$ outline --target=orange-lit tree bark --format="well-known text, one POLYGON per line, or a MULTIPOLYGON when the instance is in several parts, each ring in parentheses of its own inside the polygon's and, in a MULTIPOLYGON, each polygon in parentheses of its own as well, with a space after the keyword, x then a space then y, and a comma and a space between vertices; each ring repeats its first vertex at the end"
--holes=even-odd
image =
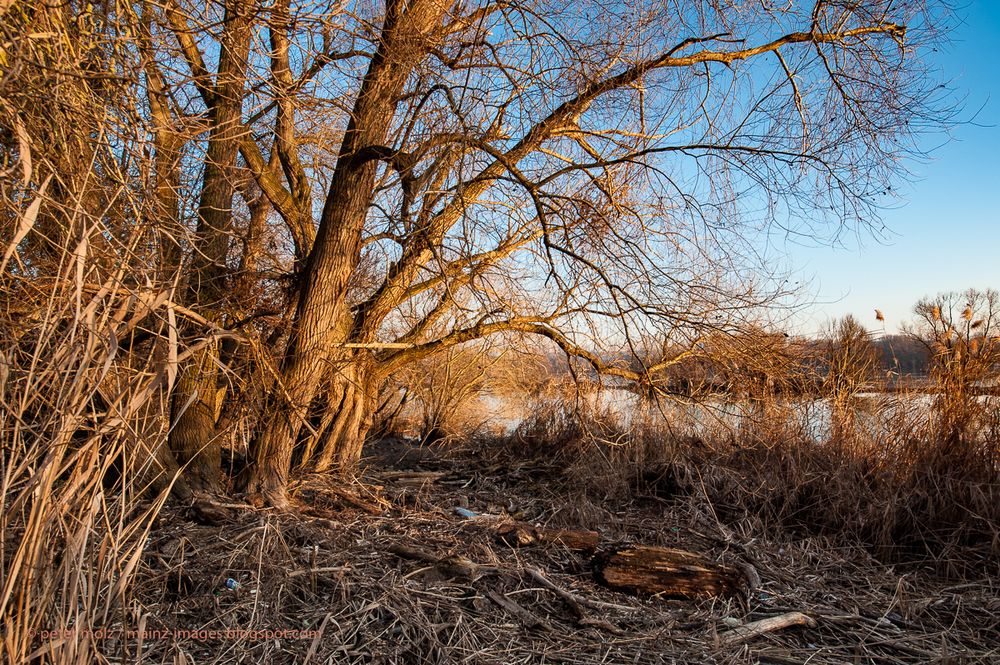
POLYGON ((425 56, 448 8, 442 0, 418 0, 408 6, 400 0, 389 0, 378 46, 360 88, 342 144, 313 249, 307 262, 296 320, 282 370, 285 392, 273 392, 271 415, 264 423, 254 451, 255 463, 250 475, 248 490, 277 505, 282 505, 292 453, 306 410, 319 389, 325 369, 335 362, 344 378, 338 381, 343 397, 337 407, 339 414, 328 445, 337 461, 353 462, 360 453, 360 443, 370 424, 374 398, 366 360, 352 357, 361 354, 337 349, 348 340, 343 322, 348 315, 347 289, 360 257, 361 241, 376 184, 379 151, 374 147, 383 145, 394 119, 396 106, 415 65, 425 56))

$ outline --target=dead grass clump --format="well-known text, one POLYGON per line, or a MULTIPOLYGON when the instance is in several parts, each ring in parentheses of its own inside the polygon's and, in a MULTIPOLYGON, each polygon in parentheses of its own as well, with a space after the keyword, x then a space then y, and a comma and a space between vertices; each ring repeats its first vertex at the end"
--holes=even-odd
MULTIPOLYGON (((147 304, 156 299, 155 291, 129 291, 111 276, 92 293, 83 281, 56 281, 34 318, 22 320, 21 336, 0 348, 0 528, 4 535, 0 556, 0 611, 3 639, 0 661, 9 662, 97 662, 98 649, 85 632, 117 623, 130 608, 131 584, 146 539, 167 493, 164 486, 152 502, 140 500, 150 478, 158 475, 156 448, 166 437, 165 390, 170 379, 166 348, 150 354, 144 359, 118 360, 119 345, 129 338, 128 331, 150 319, 147 304), (43 631, 63 637, 48 640, 38 639, 43 631)), ((6 278, 0 287, 5 298, 16 290, 6 278)), ((86 267, 85 257, 70 257, 67 261, 86 267)), ((14 325, 6 313, 4 324, 14 325)))
POLYGON ((734 519, 752 515, 767 528, 781 528, 797 532, 830 536, 842 543, 860 543, 887 561, 926 560, 948 575, 1000 556, 1000 478, 989 474, 976 460, 942 458, 926 439, 912 438, 906 443, 909 454, 891 458, 874 445, 863 450, 855 439, 842 446, 838 441, 783 440, 768 446, 749 440, 726 450, 713 449, 689 458, 706 482, 708 496, 717 509, 734 519))
POLYGON ((766 528, 779 528, 798 533, 827 535, 841 543, 861 543, 885 561, 920 561, 930 563, 943 574, 960 574, 1000 555, 1000 482, 969 476, 958 467, 915 459, 912 465, 897 464, 890 470, 868 458, 849 454, 835 445, 787 442, 769 447, 743 447, 727 454, 709 454, 693 460, 707 486, 707 496, 717 510, 731 520, 753 517, 766 528))
POLYGON ((551 400, 539 406, 512 436, 488 445, 513 448, 512 453, 557 461, 563 480, 609 510, 633 500, 694 501, 729 524, 752 523, 755 530, 824 536, 842 544, 859 544, 886 561, 927 562, 945 574, 958 575, 1000 555, 1000 478, 995 462, 996 441, 987 427, 963 457, 943 438, 934 410, 923 403, 914 406, 914 396, 894 395, 883 399, 853 421, 857 426, 847 431, 841 422, 834 430, 836 437, 817 441, 805 417, 788 403, 760 400, 733 417, 716 419, 698 428, 678 424, 657 411, 624 414, 592 400, 551 400))
MULTIPOLYGON (((168 468, 160 452, 166 441, 170 393, 179 366, 194 350, 179 343, 176 330, 181 315, 171 300, 172 292, 149 267, 153 230, 136 226, 129 234, 107 230, 107 219, 79 210, 66 214, 59 193, 43 186, 34 191, 26 186, 16 194, 24 209, 10 210, 7 220, 25 228, 45 222, 65 235, 62 250, 26 261, 18 252, 18 236, 6 248, 0 271, 0 528, 4 535, 0 551, 0 662, 100 662, 100 650, 88 633, 120 622, 132 608, 132 584, 145 543, 178 468, 168 468)), ((77 196, 61 190, 63 199, 77 196)))

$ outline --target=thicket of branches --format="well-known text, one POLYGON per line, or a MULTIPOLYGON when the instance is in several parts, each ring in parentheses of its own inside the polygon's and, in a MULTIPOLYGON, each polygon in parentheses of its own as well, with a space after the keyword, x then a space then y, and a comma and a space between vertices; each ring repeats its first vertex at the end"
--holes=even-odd
POLYGON ((148 521, 134 521, 135 497, 246 492, 253 501, 284 508, 292 466, 318 471, 353 469, 388 378, 411 365, 475 339, 514 334, 543 337, 594 372, 648 385, 679 356, 631 366, 641 338, 667 339, 681 352, 753 324, 757 308, 783 296, 783 283, 759 257, 770 228, 811 235, 874 222, 921 130, 948 118, 947 96, 921 62, 944 8, 918 0, 608 3, 510 0, 343 3, 159 0, 44 1, 0 6, 0 239, 0 379, 4 534, 4 568, 0 615, 17 617, 17 630, 4 635, 8 654, 27 654, 30 631, 56 611, 52 604, 112 611, 125 586, 148 521), (237 479, 221 474, 223 449, 248 449, 250 464, 237 479), (71 571, 82 560, 98 560, 89 582, 71 571))
POLYGON ((4 13, 3 142, 7 174, 21 176, 7 188, 5 293, 31 316, 71 280, 79 294, 122 299, 110 308, 150 307, 144 319, 114 337, 131 352, 167 358, 170 433, 165 442, 146 442, 168 479, 180 465, 179 491, 221 491, 220 444, 240 429, 254 461, 238 484, 262 500, 281 505, 292 461, 319 470, 353 467, 387 376, 413 362, 469 340, 507 332, 543 336, 603 373, 641 382, 657 369, 613 362, 650 334, 690 348, 708 335, 738 329, 755 308, 779 298, 783 289, 754 258, 762 229, 779 221, 789 232, 810 234, 874 220, 917 131, 946 117, 943 98, 919 60, 940 15, 920 2, 802 2, 778 8, 764 3, 652 3, 616 8, 585 2, 448 4, 433 0, 355 6, 237 0, 204 6, 172 1, 18 5, 4 13))

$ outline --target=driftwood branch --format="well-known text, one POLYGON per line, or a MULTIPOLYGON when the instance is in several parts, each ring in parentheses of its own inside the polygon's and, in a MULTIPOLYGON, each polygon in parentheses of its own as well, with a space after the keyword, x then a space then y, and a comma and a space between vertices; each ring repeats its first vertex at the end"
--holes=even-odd
POLYGON ((558 596, 572 606, 585 607, 599 611, 608 609, 625 612, 635 612, 639 608, 623 605, 593 600, 572 593, 558 586, 547 578, 540 569, 529 567, 524 570, 535 582, 552 591, 558 596))
POLYGON ((505 595, 492 591, 487 591, 485 595, 496 604, 516 617, 521 623, 530 628, 538 628, 545 631, 552 631, 551 626, 528 610, 522 607, 505 595))
POLYGON ((815 619, 800 612, 790 612, 788 613, 751 622, 735 628, 720 635, 720 640, 723 645, 732 645, 748 641, 760 635, 794 626, 816 627, 817 623, 815 619))
POLYGON ((432 565, 427 569, 433 569, 437 575, 444 579, 465 579, 474 581, 486 575, 499 573, 499 569, 492 566, 481 565, 463 556, 455 554, 441 557, 434 553, 417 547, 413 547, 402 544, 393 544, 387 550, 401 558, 425 562, 432 565))

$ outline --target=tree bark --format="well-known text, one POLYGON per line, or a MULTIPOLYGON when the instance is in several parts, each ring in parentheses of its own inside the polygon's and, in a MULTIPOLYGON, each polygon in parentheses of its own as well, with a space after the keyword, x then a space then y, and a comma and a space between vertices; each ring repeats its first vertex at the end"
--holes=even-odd
POLYGON ((324 472, 333 469, 344 472, 355 468, 360 459, 365 438, 372 425, 377 395, 377 389, 370 368, 366 367, 364 362, 356 361, 336 376, 334 396, 339 395, 340 399, 330 404, 339 404, 330 426, 321 439, 320 454, 314 466, 315 471, 324 472))
MULTIPOLYGON (((177 120, 171 112, 161 73, 153 54, 151 42, 151 10, 148 3, 143 3, 140 44, 145 64, 147 98, 154 130, 153 134, 155 155, 153 165, 155 184, 151 224, 156 229, 159 248, 159 278, 163 286, 174 284, 182 261, 181 243, 184 232, 180 217, 181 164, 186 138, 179 129, 177 120)), ((172 482, 172 495, 183 501, 191 500, 193 493, 190 486, 180 472, 180 467, 168 441, 172 407, 169 399, 152 401, 143 408, 147 411, 146 430, 137 439, 140 450, 139 457, 144 460, 139 476, 141 485, 155 492, 165 489, 172 482)), ((167 353, 163 346, 166 338, 162 336, 153 344, 153 354, 162 357, 167 353)))
MULTIPOLYGON (((244 0, 227 0, 220 47, 219 67, 210 110, 211 122, 199 208, 199 216, 186 293, 187 303, 197 305, 208 321, 221 321, 221 305, 226 296, 227 258, 229 248, 236 161, 240 136, 243 92, 250 42, 250 4, 244 0)), ((175 423, 170 436, 170 445, 181 464, 186 466, 187 479, 195 489, 218 491, 221 487, 220 479, 221 449, 215 426, 218 409, 218 344, 207 344, 180 373, 173 397, 175 423)))
MULTIPOLYGON (((392 124, 398 99, 413 68, 426 51, 428 34, 440 23, 448 7, 442 0, 416 0, 408 8, 399 0, 388 1, 380 42, 365 76, 346 131, 323 210, 319 231, 305 268, 295 323, 281 370, 282 386, 272 393, 267 410, 268 418, 252 444, 253 461, 245 484, 252 501, 284 508, 287 504, 286 486, 293 451, 308 408, 319 391, 326 368, 337 361, 338 349, 348 339, 343 326, 336 324, 350 318, 347 303, 348 283, 360 256, 362 232, 374 191, 378 165, 374 159, 363 158, 363 149, 384 144, 392 124)), ((328 463, 351 463, 360 455, 360 439, 372 420, 364 404, 368 396, 354 395, 346 404, 342 430, 329 440, 335 451, 322 457, 328 463)))

